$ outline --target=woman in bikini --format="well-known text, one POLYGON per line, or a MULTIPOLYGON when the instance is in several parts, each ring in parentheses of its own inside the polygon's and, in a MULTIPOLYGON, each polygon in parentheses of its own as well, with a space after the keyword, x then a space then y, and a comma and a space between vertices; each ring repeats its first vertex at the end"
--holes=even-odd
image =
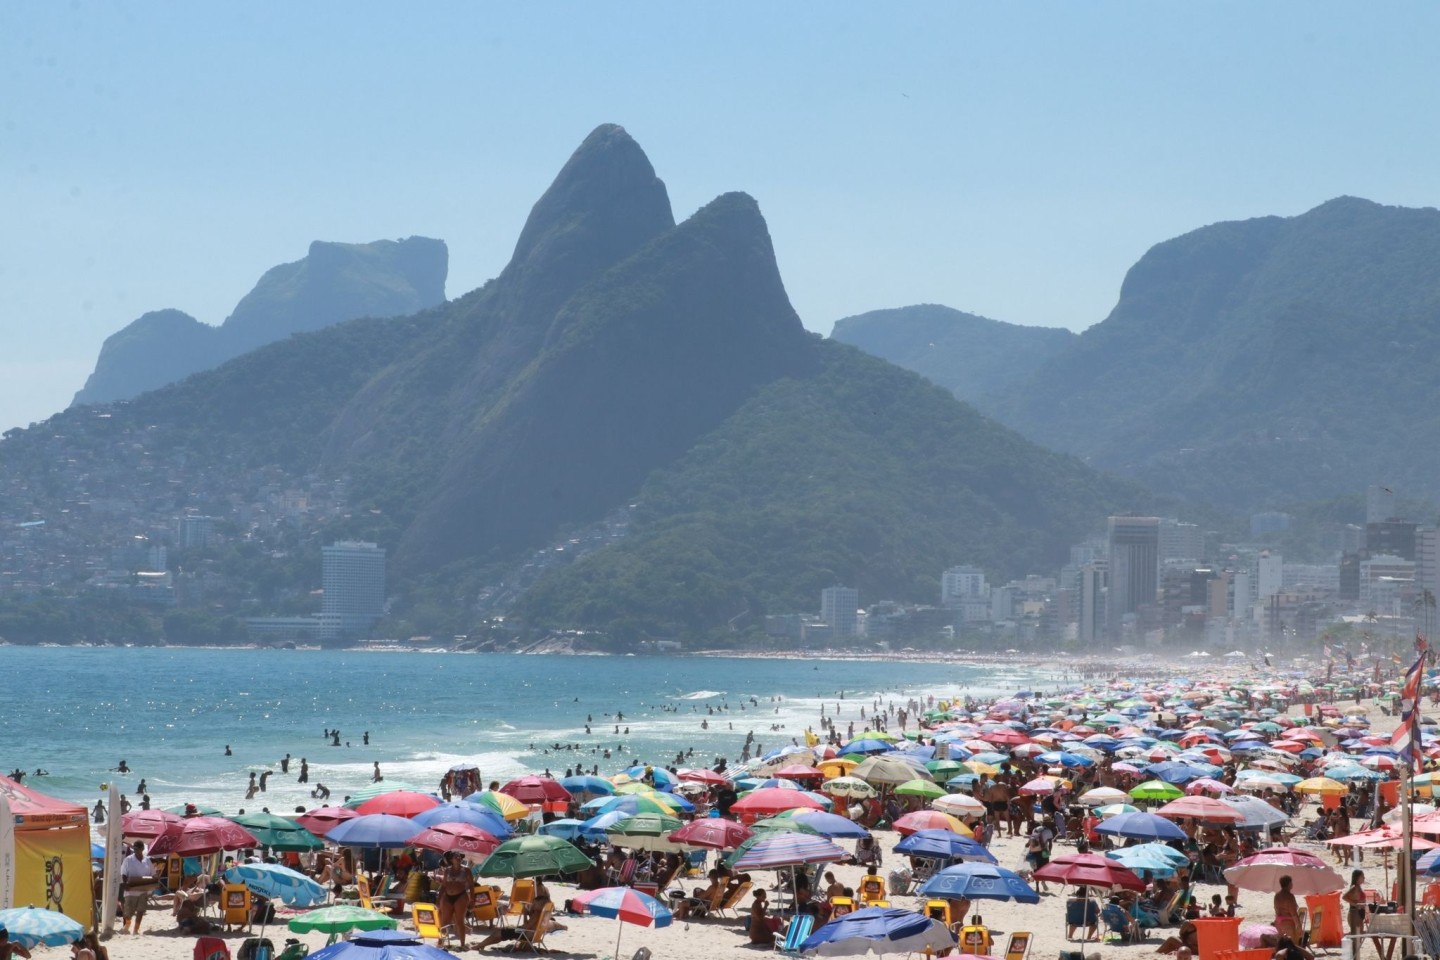
POLYGON ((1363 870, 1352 870, 1350 885, 1341 897, 1348 906, 1347 915, 1347 921, 1351 935, 1359 935, 1363 933, 1367 915, 1366 903, 1367 899, 1363 888, 1364 878, 1363 870))
POLYGON ((440 869, 434 873, 433 878, 437 885, 437 910, 442 930, 450 928, 458 939, 461 949, 465 948, 466 928, 474 879, 470 871, 464 864, 460 853, 452 851, 445 853, 440 869))

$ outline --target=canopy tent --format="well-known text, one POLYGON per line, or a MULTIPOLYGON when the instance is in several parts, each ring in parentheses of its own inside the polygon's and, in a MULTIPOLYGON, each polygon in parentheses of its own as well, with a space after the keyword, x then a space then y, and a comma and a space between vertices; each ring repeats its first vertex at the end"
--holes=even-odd
POLYGON ((87 810, 80 805, 47 796, 0 776, 0 862, 13 865, 0 872, 0 908, 29 905, 62 913, 89 929, 93 923, 93 895, 91 887, 91 852, 87 810))

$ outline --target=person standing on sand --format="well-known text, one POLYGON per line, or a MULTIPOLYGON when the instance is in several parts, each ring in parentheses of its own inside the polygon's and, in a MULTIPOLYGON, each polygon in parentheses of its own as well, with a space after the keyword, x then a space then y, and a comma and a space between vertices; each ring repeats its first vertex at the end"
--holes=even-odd
POLYGON ((145 846, 143 841, 136 841, 129 856, 122 863, 121 871, 123 931, 139 935, 141 923, 145 914, 150 891, 155 885, 153 866, 145 856, 145 846))

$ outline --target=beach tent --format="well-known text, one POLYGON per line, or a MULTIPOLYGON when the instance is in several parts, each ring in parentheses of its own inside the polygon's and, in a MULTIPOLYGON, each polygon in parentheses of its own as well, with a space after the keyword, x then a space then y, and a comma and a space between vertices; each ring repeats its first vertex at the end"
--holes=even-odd
POLYGON ((93 900, 88 812, 83 806, 53 798, 25 787, 8 778, 0 777, 0 908, 31 906, 61 912, 88 928, 93 924, 93 900))

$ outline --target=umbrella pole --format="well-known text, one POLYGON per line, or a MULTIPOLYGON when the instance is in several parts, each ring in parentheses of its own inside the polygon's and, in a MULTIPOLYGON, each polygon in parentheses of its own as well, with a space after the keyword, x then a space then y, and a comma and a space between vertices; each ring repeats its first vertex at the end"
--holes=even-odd
POLYGON ((614 955, 615 960, 619 960, 619 956, 621 935, 623 932, 624 921, 617 916, 617 936, 614 955))

